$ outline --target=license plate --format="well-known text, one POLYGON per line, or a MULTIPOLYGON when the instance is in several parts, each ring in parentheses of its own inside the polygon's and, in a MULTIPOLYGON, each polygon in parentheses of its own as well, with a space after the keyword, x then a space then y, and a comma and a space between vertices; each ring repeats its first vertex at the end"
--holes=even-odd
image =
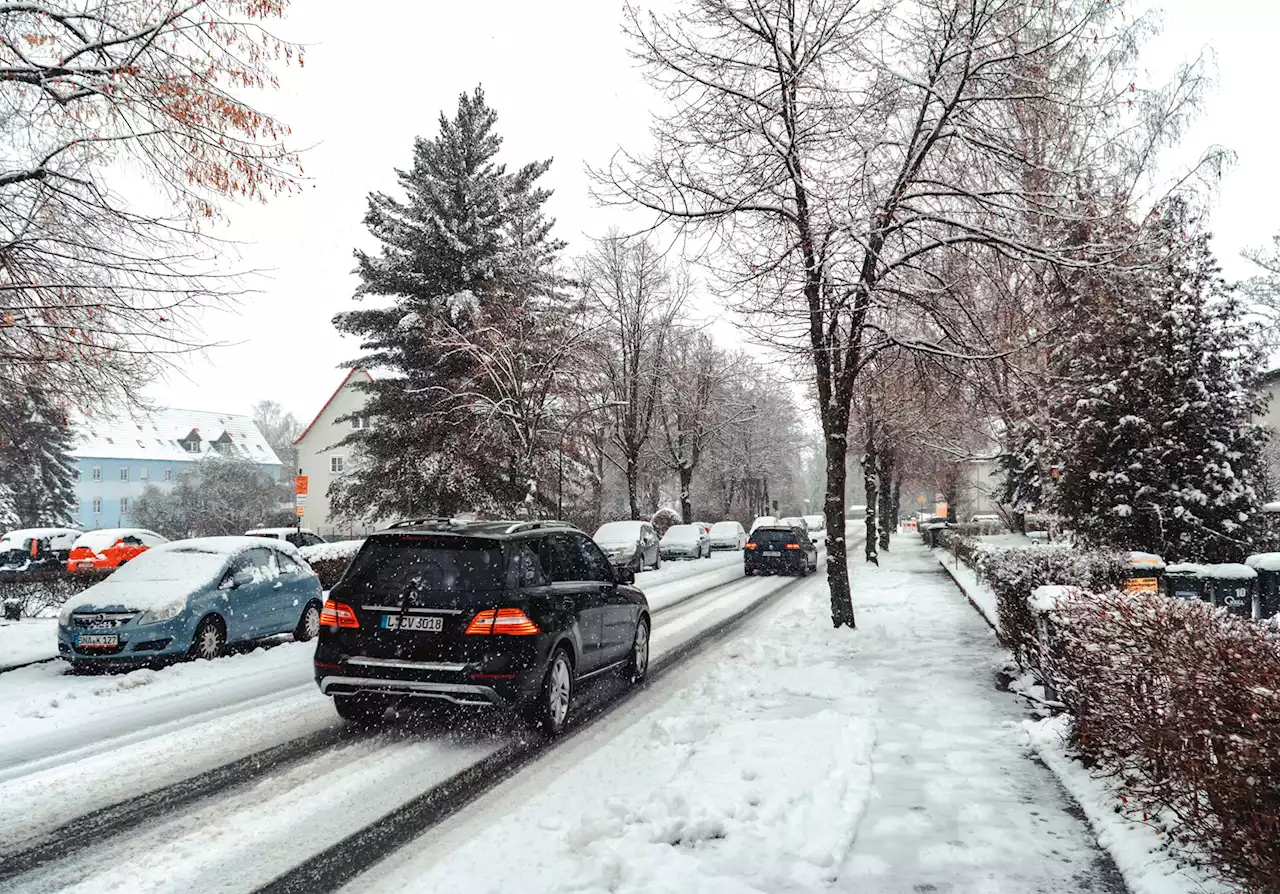
POLYGON ((782 553, 779 551, 763 551, 762 554, 765 557, 781 557, 782 553))
POLYGON ((394 630, 404 630, 424 632, 441 632, 443 628, 443 616, 433 616, 412 615, 406 616, 384 615, 382 625, 383 629, 394 630))
POLYGON ((118 645, 118 634, 84 634, 76 636, 76 646, 82 648, 112 648, 118 645))

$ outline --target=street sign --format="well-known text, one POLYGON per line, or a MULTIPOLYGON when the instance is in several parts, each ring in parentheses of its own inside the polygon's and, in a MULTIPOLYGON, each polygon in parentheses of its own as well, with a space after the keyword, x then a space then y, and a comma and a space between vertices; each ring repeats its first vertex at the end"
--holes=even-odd
POLYGON ((301 507, 306 506, 308 501, 308 496, 304 493, 300 493, 295 496, 295 500, 296 506, 301 507))
POLYGON ((300 495, 308 495, 308 476, 298 475, 295 478, 295 494, 300 495))
POLYGON ((296 507, 296 514, 299 518, 305 515, 305 506, 300 505, 296 507))

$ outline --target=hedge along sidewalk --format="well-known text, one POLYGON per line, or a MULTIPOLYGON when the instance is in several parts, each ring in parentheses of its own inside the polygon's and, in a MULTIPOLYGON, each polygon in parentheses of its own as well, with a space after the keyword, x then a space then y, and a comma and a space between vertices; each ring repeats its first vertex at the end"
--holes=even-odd
POLYGON ((943 567, 950 575, 967 599, 982 616, 996 633, 1000 633, 997 596, 994 591, 979 580, 974 570, 944 548, 937 548, 931 551, 943 567))
POLYGON ((1031 743, 1090 813, 1098 832, 1130 879, 1134 894, 1167 894, 1192 891, 1280 892, 1280 725, 1280 644, 1261 626, 1208 605, 1154 594, 1046 586, 1037 588, 1025 602, 1036 619, 1039 647, 1028 655, 1074 713, 1026 727, 1031 743))

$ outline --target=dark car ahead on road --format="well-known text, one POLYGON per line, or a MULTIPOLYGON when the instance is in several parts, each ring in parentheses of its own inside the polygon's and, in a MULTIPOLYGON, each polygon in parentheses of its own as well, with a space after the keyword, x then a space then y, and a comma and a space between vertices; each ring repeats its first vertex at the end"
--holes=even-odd
POLYGON ((759 574, 786 573, 805 575, 817 569, 817 548, 805 531, 795 527, 776 525, 766 525, 754 529, 744 549, 744 568, 747 575, 759 574))
POLYGON ((648 670, 650 619, 647 601, 628 569, 616 568, 589 536, 565 523, 429 519, 404 522, 369 537, 329 596, 322 615, 314 666, 317 683, 344 719, 371 722, 398 700, 516 710, 553 735, 563 729, 579 682, 607 672, 617 672, 638 683, 648 670))

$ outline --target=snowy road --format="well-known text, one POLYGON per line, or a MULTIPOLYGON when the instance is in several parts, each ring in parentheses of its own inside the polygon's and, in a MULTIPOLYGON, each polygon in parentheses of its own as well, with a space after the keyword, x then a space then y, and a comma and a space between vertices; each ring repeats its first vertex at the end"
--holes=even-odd
MULTIPOLYGON (((312 683, 309 645, 289 644, 219 661, 109 677, 81 678, 58 675, 45 668, 30 668, 0 676, 0 697, 18 705, 17 717, 0 728, 0 840, 9 856, 47 839, 66 822, 203 773, 214 778, 218 797, 196 799, 171 815, 158 817, 122 838, 105 840, 9 881, 15 891, 100 890, 120 884, 143 890, 252 890, 363 825, 377 820, 413 796, 513 742, 513 730, 492 725, 465 733, 428 734, 405 724, 372 736, 346 733, 312 683), (217 768, 275 745, 286 758, 239 779, 218 777, 217 768)), ((652 650, 655 665, 706 630, 795 582, 786 578, 742 579, 741 553, 725 553, 694 563, 670 563, 639 578, 654 611, 652 650)), ((7 859, 0 855, 0 878, 7 859)))

